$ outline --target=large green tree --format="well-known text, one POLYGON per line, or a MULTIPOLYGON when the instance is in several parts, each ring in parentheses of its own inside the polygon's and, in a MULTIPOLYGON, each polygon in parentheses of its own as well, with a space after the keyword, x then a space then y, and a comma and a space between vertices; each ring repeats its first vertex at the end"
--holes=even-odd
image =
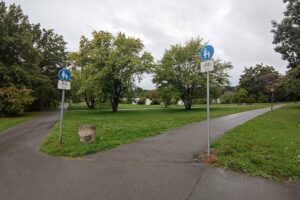
POLYGON ((57 97, 57 91, 56 87, 57 83, 57 71, 60 67, 65 59, 65 43, 63 40, 62 36, 56 34, 51 30, 41 29, 39 24, 31 24, 27 16, 22 11, 21 7, 14 4, 7 7, 2 0, 0 3, 0 78, 0 87, 10 87, 12 86, 22 88, 24 87, 29 88, 33 91, 32 93, 36 99, 34 108, 37 109, 50 108, 57 97))
POLYGON ((275 88, 278 83, 280 79, 280 76, 278 72, 271 66, 260 64, 259 64, 254 67, 251 67, 245 68, 243 73, 240 78, 240 84, 239 88, 243 88, 247 91, 249 96, 255 100, 257 102, 268 102, 270 99, 270 92, 271 88, 275 88))
MULTIPOLYGON (((196 38, 189 41, 184 45, 178 44, 170 46, 172 47, 166 50, 160 62, 156 67, 154 71, 155 75, 153 81, 157 86, 159 88, 168 86, 178 94, 184 103, 186 109, 190 109, 194 101, 198 98, 205 98, 206 84, 206 74, 200 72, 200 65, 201 61, 198 54, 204 44, 202 39, 196 38)), ((231 63, 223 63, 219 60, 215 60, 215 70, 210 73, 210 82, 212 87, 223 85, 228 83, 228 75, 226 70, 232 68, 231 63)))
POLYGON ((300 99, 300 64, 299 66, 289 70, 279 86, 279 88, 283 90, 286 99, 284 100, 299 101, 300 99))
MULTIPOLYGON (((82 37, 80 43, 80 49, 76 56, 75 63, 81 67, 82 67, 82 74, 89 70, 89 76, 84 81, 96 88, 91 92, 96 94, 98 98, 107 100, 111 105, 113 112, 117 112, 119 103, 133 87, 136 80, 140 80, 143 73, 149 71, 153 64, 153 58, 150 53, 143 51, 144 46, 141 40, 136 38, 126 36, 124 33, 119 33, 115 36, 109 32, 101 31, 94 31, 92 35, 92 39, 90 40, 85 37, 82 37)), ((84 88, 83 91, 87 91, 84 88)))
POLYGON ((300 0, 283 0, 283 2, 287 4, 286 9, 284 12, 284 19, 280 22, 272 21, 273 28, 272 31, 274 33, 274 37, 273 44, 276 44, 275 51, 281 53, 283 59, 289 61, 289 66, 293 68, 297 66, 300 62, 300 0))
POLYGON ((274 34, 274 38, 273 43, 276 44, 275 51, 281 53, 283 59, 288 61, 289 65, 287 66, 292 69, 290 69, 282 80, 281 84, 278 89, 280 89, 281 93, 285 100, 299 100, 300 88, 299 82, 300 82, 300 0, 284 0, 283 2, 287 4, 286 9, 284 12, 284 19, 280 22, 272 21, 273 27, 272 31, 274 34))

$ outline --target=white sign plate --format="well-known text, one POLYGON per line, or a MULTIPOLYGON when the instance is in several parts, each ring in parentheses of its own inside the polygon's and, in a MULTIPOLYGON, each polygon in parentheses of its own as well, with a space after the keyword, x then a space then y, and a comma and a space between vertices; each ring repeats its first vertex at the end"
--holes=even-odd
POLYGON ((209 60, 211 61, 201 62, 201 72, 213 71, 214 69, 214 64, 213 60, 209 60))
POLYGON ((69 81, 67 81, 59 80, 58 83, 58 89, 65 90, 70 90, 71 89, 71 85, 69 81))

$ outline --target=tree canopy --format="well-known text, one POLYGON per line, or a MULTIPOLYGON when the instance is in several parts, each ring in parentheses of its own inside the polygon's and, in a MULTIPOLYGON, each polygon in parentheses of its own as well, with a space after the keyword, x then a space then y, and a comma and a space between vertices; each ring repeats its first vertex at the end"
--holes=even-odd
POLYGON ((65 43, 61 35, 55 34, 53 30, 41 29, 40 24, 31 24, 29 21, 28 16, 25 15, 20 7, 13 4, 7 7, 2 0, 0 3, 0 77, 0 87, 12 87, 23 88, 23 87, 33 90, 32 94, 35 98, 34 107, 37 109, 50 108, 54 103, 58 93, 56 88, 57 80, 56 74, 63 61, 65 60, 65 43))
POLYGON ((245 68, 243 73, 240 78, 240 83, 239 88, 241 88, 245 89, 248 93, 249 97, 254 98, 255 103, 256 102, 269 102, 270 98, 270 92, 271 88, 275 88, 278 85, 280 77, 279 73, 271 66, 260 64, 255 65, 257 66, 245 68))
MULTIPOLYGON (((189 40, 185 45, 178 44, 170 46, 172 47, 166 50, 161 60, 154 70, 155 74, 153 81, 157 86, 159 88, 168 86, 168 88, 178 94, 184 103, 186 109, 190 109, 194 101, 198 98, 205 97, 206 85, 206 75, 200 72, 200 66, 201 60, 198 54, 204 44, 203 40, 199 38, 189 40)), ((215 62, 215 70, 210 73, 210 81, 212 87, 217 86, 228 84, 228 79, 229 75, 227 74, 226 70, 232 68, 232 65, 229 63, 222 63, 218 58, 215 62)))
POLYGON ((272 22, 273 28, 271 32, 275 33, 274 34, 274 38, 273 42, 276 46, 275 51, 281 53, 283 59, 288 61, 290 67, 296 67, 300 62, 300 6, 300 0, 283 0, 283 2, 287 4, 286 9, 284 13, 284 19, 279 23, 274 20, 272 22))
POLYGON ((92 39, 90 40, 85 37, 82 37, 80 43, 80 50, 74 56, 75 65, 82 67, 82 72, 84 75, 88 71, 88 76, 83 81, 82 87, 81 89, 84 94, 90 87, 94 88, 89 92, 89 94, 93 93, 98 98, 110 102, 113 112, 118 111, 118 105, 121 100, 133 87, 136 80, 140 80, 143 73, 150 71, 153 64, 153 58, 150 53, 143 51, 144 46, 141 40, 136 38, 126 36, 124 33, 119 33, 115 36, 109 32, 101 31, 94 31, 92 35, 92 39))

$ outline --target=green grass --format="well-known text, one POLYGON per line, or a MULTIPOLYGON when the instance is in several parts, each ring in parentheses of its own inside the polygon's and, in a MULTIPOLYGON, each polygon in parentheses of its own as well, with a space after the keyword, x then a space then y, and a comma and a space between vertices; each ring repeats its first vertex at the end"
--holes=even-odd
MULTIPOLYGON (((119 108, 120 110, 131 109, 157 109, 159 108, 164 109, 166 108, 162 105, 146 105, 128 104, 119 104, 119 108)), ((79 103, 72 103, 69 109, 70 110, 89 110, 84 101, 79 103)), ((211 107, 235 107, 238 105, 236 104, 211 104, 211 107)), ((96 110, 99 109, 105 110, 106 109, 110 110, 111 109, 109 105, 101 106, 96 106, 96 110)), ((192 106, 194 107, 192 108, 202 108, 206 107, 206 104, 197 104, 192 106)), ((184 108, 184 106, 182 105, 173 105, 175 104, 168 106, 168 108, 184 108)), ((270 105, 267 103, 258 103, 260 104, 255 104, 252 106, 259 106, 257 105, 263 106, 270 105)))
POLYGON ((217 165, 237 171, 242 171, 253 175, 262 176, 267 178, 280 180, 285 179, 296 179, 300 177, 300 105, 290 104, 289 105, 281 109, 270 112, 256 118, 228 132, 222 137, 215 142, 212 146, 217 152, 217 165))
MULTIPOLYGON (((206 119, 206 108, 199 108, 188 111, 181 108, 171 109, 127 110, 122 110, 116 113, 106 110, 73 111, 69 111, 65 113, 64 122, 63 145, 58 145, 58 136, 59 128, 58 123, 48 136, 40 149, 41 151, 52 155, 59 156, 76 157, 85 155, 112 148, 122 144, 130 143, 143 138, 156 135, 164 131, 203 120, 206 119), (96 125, 96 140, 91 143, 80 143, 79 140, 78 131, 79 125, 88 124, 96 125)), ((258 104, 260 105, 247 106, 225 107, 220 107, 212 108, 212 117, 216 117, 243 111, 264 107, 267 105, 265 104, 258 104)))
POLYGON ((0 117, 0 133, 9 128, 17 125, 32 118, 35 114, 30 112, 31 113, 27 113, 27 111, 25 114, 21 116, 11 117, 0 117))

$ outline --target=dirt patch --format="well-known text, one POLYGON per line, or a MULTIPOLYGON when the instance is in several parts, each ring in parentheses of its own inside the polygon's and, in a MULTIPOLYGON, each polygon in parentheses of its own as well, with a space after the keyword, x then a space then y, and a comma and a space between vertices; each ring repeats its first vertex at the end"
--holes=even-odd
POLYGON ((207 155, 207 151, 205 151, 201 154, 195 157, 194 160, 195 162, 199 162, 202 161, 207 164, 212 165, 216 165, 217 161, 217 150, 215 149, 211 149, 210 154, 210 156, 207 155))

